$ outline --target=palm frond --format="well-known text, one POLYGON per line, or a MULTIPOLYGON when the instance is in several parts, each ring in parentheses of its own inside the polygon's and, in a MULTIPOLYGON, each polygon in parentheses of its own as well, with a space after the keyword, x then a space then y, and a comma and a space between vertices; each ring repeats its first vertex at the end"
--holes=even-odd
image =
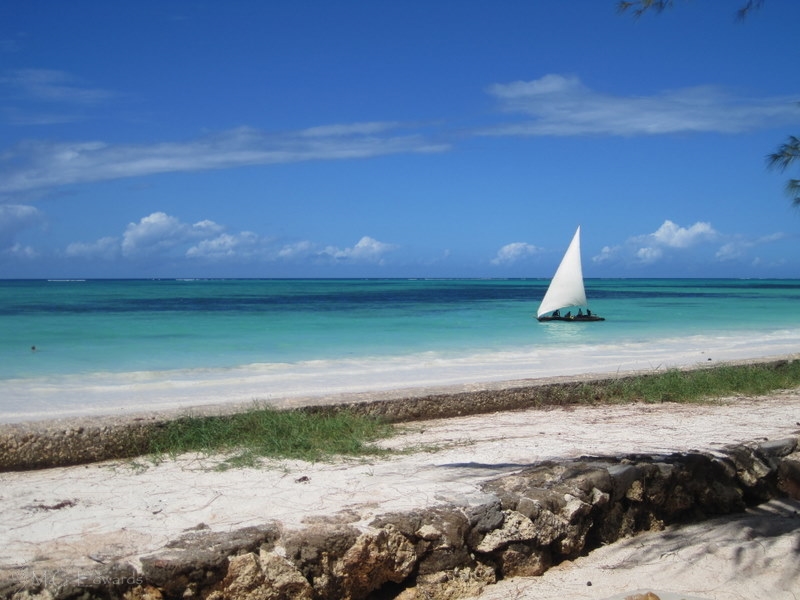
POLYGON ((621 13, 630 10, 635 17, 640 17, 646 12, 651 10, 659 13, 664 11, 667 8, 673 6, 673 0, 620 0, 617 5, 617 10, 621 13))
POLYGON ((790 135, 785 143, 778 147, 776 152, 767 155, 767 164, 769 168, 779 169, 782 172, 795 161, 800 159, 800 138, 790 135))
POLYGON ((753 10, 760 8, 764 4, 764 0, 748 0, 741 8, 737 10, 737 15, 736 17, 738 21, 742 21, 746 19, 749 13, 753 10))
POLYGON ((796 207, 800 207, 800 180, 796 179, 790 179, 787 183, 785 187, 786 192, 792 199, 792 204, 796 207))

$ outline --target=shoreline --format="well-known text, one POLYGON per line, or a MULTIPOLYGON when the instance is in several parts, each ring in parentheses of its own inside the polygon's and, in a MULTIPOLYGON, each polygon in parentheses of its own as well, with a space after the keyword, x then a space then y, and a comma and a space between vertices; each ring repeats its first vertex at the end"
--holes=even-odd
MULTIPOLYGON (((590 373, 544 378, 398 389, 374 392, 356 392, 288 399, 262 404, 282 410, 305 410, 313 412, 332 412, 347 410, 366 416, 378 417, 390 423, 397 423, 458 417, 563 405, 562 395, 572 386, 590 383, 600 383, 645 375, 650 372, 631 371, 610 373, 590 373)), ((0 424, 0 472, 60 467, 136 457, 146 453, 147 439, 167 422, 185 416, 223 416, 248 410, 261 405, 256 402, 230 403, 135 413, 122 416, 90 416, 0 424)), ((685 370, 695 370, 725 365, 776 364, 797 360, 797 354, 681 367, 685 370)))
POLYGON ((594 374, 605 375, 649 372, 796 354, 800 345, 800 329, 755 336, 744 332, 719 336, 688 336, 603 344, 563 344, 514 348, 507 351, 486 351, 467 349, 457 354, 424 353, 379 357, 344 357, 328 360, 312 360, 293 363, 259 363, 227 368, 198 368, 158 371, 97 372, 1 380, 4 394, 0 398, 0 423, 16 423, 39 420, 110 415, 122 417, 143 413, 215 409, 219 405, 248 405, 256 401, 278 407, 329 401, 333 397, 376 395, 392 396, 399 390, 406 395, 419 395, 430 389, 485 387, 516 381, 526 382, 594 374))

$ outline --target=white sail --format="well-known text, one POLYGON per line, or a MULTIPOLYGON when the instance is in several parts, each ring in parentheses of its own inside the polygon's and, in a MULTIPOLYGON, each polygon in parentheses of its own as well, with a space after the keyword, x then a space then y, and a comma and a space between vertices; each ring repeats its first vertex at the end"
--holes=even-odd
POLYGON ((580 226, 579 226, 563 258, 537 311, 537 317, 553 311, 572 306, 587 307, 587 302, 583 280, 580 247, 580 226))

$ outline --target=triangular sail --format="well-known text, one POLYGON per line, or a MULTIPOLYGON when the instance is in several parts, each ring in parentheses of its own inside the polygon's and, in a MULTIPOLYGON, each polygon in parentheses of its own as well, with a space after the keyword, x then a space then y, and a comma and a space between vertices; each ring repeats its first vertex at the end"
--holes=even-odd
POLYGON ((580 226, 579 226, 563 258, 538 309, 537 317, 541 317, 543 314, 573 306, 583 307, 587 306, 587 302, 583 280, 580 247, 580 226))

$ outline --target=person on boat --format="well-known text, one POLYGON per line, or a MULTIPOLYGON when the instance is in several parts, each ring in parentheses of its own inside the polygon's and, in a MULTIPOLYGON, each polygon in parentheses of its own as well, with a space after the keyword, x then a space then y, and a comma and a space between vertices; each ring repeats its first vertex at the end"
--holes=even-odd
POLYGON ((590 317, 592 316, 591 311, 591 310, 587 308, 587 316, 590 317))
POLYGON ((552 314, 553 317, 560 317, 560 312, 559 310, 555 310, 552 314))
POLYGON ((581 308, 578 309, 577 317, 579 317, 579 318, 583 316, 583 313, 581 308))
POLYGON ((571 311, 568 311, 565 316, 564 318, 568 319, 572 318, 571 315, 571 311))

